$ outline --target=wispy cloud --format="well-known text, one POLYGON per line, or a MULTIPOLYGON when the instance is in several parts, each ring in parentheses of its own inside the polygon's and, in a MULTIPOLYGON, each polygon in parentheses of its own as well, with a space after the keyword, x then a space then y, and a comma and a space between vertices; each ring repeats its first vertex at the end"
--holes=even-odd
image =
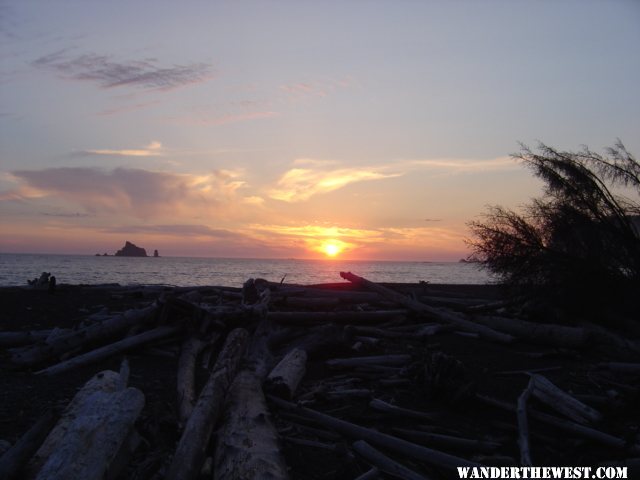
POLYGON ((228 171, 215 171, 204 175, 180 174, 139 169, 121 168, 110 170, 81 167, 64 167, 38 170, 23 170, 10 172, 18 187, 0 194, 0 200, 25 200, 47 198, 65 201, 92 213, 115 213, 142 218, 169 216, 191 218, 219 213, 230 205, 238 203, 237 190, 245 185, 238 172, 228 171))
POLYGON ((41 57, 32 62, 34 66, 54 72, 62 78, 95 83, 102 88, 133 87, 143 89, 166 91, 209 80, 214 76, 212 66, 206 63, 195 63, 180 65, 162 66, 156 58, 128 61, 119 61, 108 55, 98 55, 92 53, 72 56, 65 49, 41 57))
POLYGON ((452 174, 482 172, 485 171, 491 171, 520 168, 517 162, 512 157, 498 157, 491 159, 424 159, 406 160, 397 162, 396 166, 414 169, 416 168, 437 170, 452 174))
POLYGON ((163 155, 163 148, 161 143, 157 141, 153 141, 145 147, 136 149, 95 149, 83 150, 78 152, 74 152, 74 156, 79 155, 101 155, 106 156, 129 157, 154 157, 163 155))
POLYGON ((385 179, 406 175, 410 172, 423 171, 439 175, 451 175, 492 171, 518 168, 517 164, 508 156, 499 158, 482 160, 452 159, 424 159, 402 160, 356 168, 332 168, 340 163, 332 160, 322 160, 307 158, 299 158, 292 163, 294 167, 286 171, 278 180, 276 186, 269 191, 269 196, 274 199, 290 202, 306 201, 314 195, 328 193, 357 182, 385 179))
POLYGON ((269 192, 269 197, 279 200, 290 202, 304 201, 317 194, 327 193, 344 187, 352 183, 393 177, 399 175, 395 173, 385 173, 371 169, 360 169, 352 168, 336 169, 327 171, 309 168, 294 168, 287 171, 278 181, 276 187, 269 192))

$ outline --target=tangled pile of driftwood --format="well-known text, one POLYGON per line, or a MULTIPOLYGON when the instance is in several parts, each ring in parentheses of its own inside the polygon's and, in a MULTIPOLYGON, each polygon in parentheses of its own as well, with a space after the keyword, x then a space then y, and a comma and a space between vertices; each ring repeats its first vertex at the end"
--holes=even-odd
POLYGON ((119 372, 101 371, 83 386, 59 417, 47 414, 0 458, 0 478, 72 479, 133 477, 138 478, 196 479, 205 476, 216 478, 289 478, 290 470, 282 444, 321 451, 336 456, 344 467, 332 478, 452 478, 460 466, 545 464, 531 455, 531 437, 560 449, 591 444, 601 451, 600 461, 612 459, 619 465, 637 465, 640 451, 639 439, 605 431, 606 419, 596 406, 616 399, 620 406, 637 398, 639 390, 630 383, 640 375, 640 364, 628 361, 639 358, 639 343, 599 327, 540 324, 503 316, 507 302, 429 295, 428 284, 409 295, 343 271, 340 275, 358 288, 351 289, 289 285, 251 279, 240 289, 217 287, 159 289, 156 302, 115 316, 107 313, 90 316, 85 323, 72 330, 0 332, 0 345, 8 349, 13 368, 36 370, 34 375, 58 375, 114 356, 170 348, 173 341, 180 344, 177 365, 178 428, 182 432, 174 453, 151 471, 131 473, 131 456, 144 440, 135 426, 146 401, 141 390, 128 386, 129 364, 125 357, 119 372), (560 388, 540 373, 553 368, 500 372, 505 375, 529 375, 529 382, 515 402, 484 394, 477 387, 472 369, 442 350, 425 348, 425 342, 446 331, 498 344, 535 344, 563 350, 597 349, 608 360, 592 366, 611 375, 609 384, 619 385, 615 393, 577 395, 560 388), (483 405, 513 413, 513 423, 492 424, 490 431, 479 431, 470 419, 450 423, 441 412, 421 408, 433 399, 440 405, 483 405), (558 441, 529 428, 534 423, 560 432, 558 441), (206 365, 208 377, 201 389, 196 388, 198 365, 206 365), (417 397, 409 406, 388 400, 417 397), (342 358, 327 358, 326 352, 344 352, 342 358))

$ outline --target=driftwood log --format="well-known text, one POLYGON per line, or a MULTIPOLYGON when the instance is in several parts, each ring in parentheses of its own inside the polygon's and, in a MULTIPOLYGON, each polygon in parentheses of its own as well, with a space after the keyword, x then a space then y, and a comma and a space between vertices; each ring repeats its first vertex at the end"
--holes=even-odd
POLYGON ((182 327, 176 326, 162 326, 152 329, 93 350, 69 359, 37 372, 36 374, 54 375, 66 372, 74 368, 94 363, 143 345, 174 335, 180 331, 182 327))
POLYGON ((134 424, 144 406, 144 395, 137 388, 121 388, 121 375, 111 371, 103 371, 92 378, 74 397, 55 426, 28 465, 27 477, 42 480, 66 480, 96 478, 103 478, 108 474, 112 479, 116 476, 129 447, 128 440, 134 433, 134 424))
POLYGON ((222 410, 225 395, 237 372, 248 341, 248 332, 244 329, 239 328, 230 332, 222 349, 207 383, 203 389, 185 427, 166 477, 169 480, 185 480, 197 478, 201 469, 213 430, 222 410))
POLYGON ((50 342, 40 343, 12 351, 11 361, 16 365, 24 367, 33 366, 41 363, 50 358, 58 357, 64 353, 97 341, 108 339, 138 324, 151 317, 157 310, 158 306, 154 304, 141 309, 133 309, 98 323, 54 337, 50 342))
POLYGON ((533 343, 566 348, 582 348, 588 345, 591 341, 591 337, 588 331, 584 328, 542 323, 538 323, 512 318, 508 318, 496 316, 488 316, 479 315, 472 317, 475 321, 499 331, 504 332, 533 343))
POLYGON ((356 452, 381 471, 389 474, 394 477, 409 480, 427 480, 427 477, 423 476, 394 460, 390 458, 374 448, 366 442, 361 440, 359 440, 353 443, 353 447, 356 452))
POLYGON ((214 479, 244 479, 248 480, 261 478, 288 479, 288 471, 282 453, 277 432, 271 420, 262 388, 262 382, 273 366, 273 355, 270 349, 270 336, 274 333, 274 329, 267 317, 267 306, 270 298, 266 280, 249 280, 243 285, 243 302, 263 305, 262 317, 251 339, 245 362, 245 368, 238 373, 229 390, 224 417, 217 439, 214 458, 214 479))
POLYGON ((22 470, 26 464, 42 444, 56 421, 57 417, 53 410, 49 410, 7 451, 0 457, 0 478, 8 480, 19 479, 22 475, 22 470))
POLYGON ((517 411, 518 429, 518 442, 520 453, 520 464, 523 466, 532 466, 529 437, 529 427, 527 410, 529 398, 535 389, 535 382, 533 378, 531 378, 527 386, 518 399, 516 413, 517 411))
POLYGON ((182 428, 190 417, 197 399, 195 384, 195 369, 198 356, 202 350, 207 346, 207 342, 195 335, 192 335, 182 342, 177 368, 177 377, 176 379, 177 387, 179 426, 182 428))
POLYGON ((298 325, 321 324, 333 323, 350 324, 354 323, 359 324, 383 323, 396 319, 402 319, 406 318, 407 310, 380 310, 376 311, 346 311, 324 312, 268 312, 268 318, 272 321, 283 324, 298 325))
POLYGON ((598 422, 602 419, 602 415, 594 409, 588 406, 574 397, 565 392, 556 386, 542 375, 535 374, 530 377, 533 383, 532 394, 537 398, 558 412, 566 416, 575 422, 583 424, 598 422))
POLYGON ((513 336, 496 331, 483 325, 479 325, 466 319, 462 314, 442 308, 432 307, 363 278, 356 275, 350 272, 340 272, 341 277, 355 284, 360 285, 379 294, 384 297, 407 308, 412 311, 421 314, 425 314, 443 323, 451 324, 460 330, 479 334, 483 338, 502 343, 510 343, 515 340, 513 336))
POLYGON ((297 348, 290 351, 273 369, 267 377, 264 387, 268 393, 284 398, 288 400, 292 398, 306 372, 307 352, 297 348))
POLYGON ((479 467, 482 465, 447 453, 421 446, 399 438, 348 422, 308 408, 299 406, 275 397, 269 397, 272 402, 280 408, 303 415, 326 427, 358 440, 364 440, 376 446, 394 451, 406 457, 413 458, 420 461, 454 471, 459 466, 479 467))

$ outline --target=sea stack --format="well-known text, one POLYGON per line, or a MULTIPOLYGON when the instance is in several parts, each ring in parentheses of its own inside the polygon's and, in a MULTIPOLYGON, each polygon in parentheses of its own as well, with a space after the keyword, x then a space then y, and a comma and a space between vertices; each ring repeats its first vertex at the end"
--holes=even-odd
POLYGON ((154 252, 153 256, 155 257, 159 257, 159 253, 157 249, 155 249, 154 252))
POLYGON ((148 257, 145 249, 137 246, 129 241, 126 241, 125 246, 121 249, 116 252, 114 256, 135 257, 148 257))

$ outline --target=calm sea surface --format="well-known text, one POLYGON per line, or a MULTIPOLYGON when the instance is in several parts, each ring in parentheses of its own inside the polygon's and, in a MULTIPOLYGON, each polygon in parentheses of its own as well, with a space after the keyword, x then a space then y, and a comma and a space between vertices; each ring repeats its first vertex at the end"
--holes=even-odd
POLYGON ((175 257, 143 258, 104 257, 72 255, 20 254, 0 254, 0 286, 18 286, 27 284, 27 280, 38 277, 43 270, 56 276, 57 283, 84 284, 118 283, 122 285, 139 284, 161 284, 179 286, 195 286, 208 285, 240 287, 247 278, 264 278, 271 281, 279 281, 286 275, 285 282, 305 284, 341 282, 339 271, 350 271, 373 281, 382 282, 410 282, 427 281, 433 283, 476 284, 491 283, 491 277, 476 265, 467 263, 360 261, 273 259, 231 259, 175 257))

